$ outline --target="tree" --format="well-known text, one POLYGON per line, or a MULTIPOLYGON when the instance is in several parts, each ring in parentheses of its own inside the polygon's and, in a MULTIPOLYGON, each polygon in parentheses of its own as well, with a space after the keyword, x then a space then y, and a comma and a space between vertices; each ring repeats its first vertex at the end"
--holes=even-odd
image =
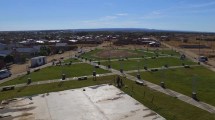
POLYGON ((4 62, 7 63, 14 62, 14 57, 10 55, 8 55, 4 58, 4 62))

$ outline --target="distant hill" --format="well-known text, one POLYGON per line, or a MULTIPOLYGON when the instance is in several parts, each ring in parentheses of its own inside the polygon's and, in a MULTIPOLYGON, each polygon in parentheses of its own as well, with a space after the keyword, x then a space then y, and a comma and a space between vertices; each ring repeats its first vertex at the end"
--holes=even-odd
POLYGON ((174 32, 179 33, 210 33, 214 34, 214 32, 207 32, 201 31, 203 32, 197 31, 189 31, 173 30, 160 30, 156 29, 140 28, 94 28, 90 29, 67 29, 51 30, 28 30, 24 31, 26 30, 18 31, 0 31, 1 32, 38 32, 42 31, 49 32, 67 31, 74 32, 172 32, 176 33, 174 32))
POLYGON ((142 28, 99 28, 97 29, 74 29, 71 31, 79 31, 77 32, 82 31, 101 31, 116 32, 152 32, 161 31, 159 30, 152 29, 142 28))

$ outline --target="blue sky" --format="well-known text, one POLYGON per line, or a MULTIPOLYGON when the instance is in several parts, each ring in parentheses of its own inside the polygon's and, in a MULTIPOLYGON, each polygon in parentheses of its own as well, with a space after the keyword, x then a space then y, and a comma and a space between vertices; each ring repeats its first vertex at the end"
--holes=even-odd
POLYGON ((58 29, 67 29, 100 28, 149 28, 153 29, 176 30, 183 30, 202 31, 215 32, 215 0, 0 0, 0 31, 9 30, 35 30, 58 29))

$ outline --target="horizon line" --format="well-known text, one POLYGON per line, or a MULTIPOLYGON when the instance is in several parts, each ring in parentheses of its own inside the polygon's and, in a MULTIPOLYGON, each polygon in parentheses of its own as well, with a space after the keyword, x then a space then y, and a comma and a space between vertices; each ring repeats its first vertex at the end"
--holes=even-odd
POLYGON ((172 30, 162 29, 146 28, 129 27, 122 27, 116 28, 118 27, 114 27, 112 28, 76 28, 60 29, 37 29, 21 30, 0 30, 0 32, 22 32, 33 31, 31 32, 36 31, 59 31, 74 30, 95 30, 110 29, 138 29, 142 30, 140 29, 145 30, 143 29, 148 30, 150 31, 151 29, 151 32, 156 32, 160 31, 167 32, 188 32, 203 33, 215 33, 215 31, 211 32, 213 31, 206 31, 190 30, 172 30))

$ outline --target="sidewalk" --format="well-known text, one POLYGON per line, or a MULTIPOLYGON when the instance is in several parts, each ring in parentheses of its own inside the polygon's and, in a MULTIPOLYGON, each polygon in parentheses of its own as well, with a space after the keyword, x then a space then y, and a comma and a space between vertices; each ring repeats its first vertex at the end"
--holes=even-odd
MULTIPOLYGON (((150 82, 143 80, 141 80, 142 81, 143 81, 146 86, 152 89, 160 92, 170 96, 174 97, 191 105, 195 106, 211 113, 215 114, 215 107, 206 103, 200 101, 200 102, 197 101, 190 97, 177 92, 169 89, 165 89, 160 86, 150 82)), ((99 64, 100 68, 104 68, 103 69, 111 71, 111 72, 116 74, 120 76, 128 78, 130 80, 135 81, 141 81, 138 79, 135 77, 126 73, 121 73, 120 71, 113 69, 114 68, 108 69, 106 66, 100 65, 99 64)), ((92 65, 93 63, 86 61, 82 61, 84 62, 92 65)))
MULTIPOLYGON (((75 77, 67 78, 64 80, 60 79, 48 80, 43 81, 33 82, 31 84, 27 85, 27 83, 12 85, 9 86, 15 86, 15 88, 17 88, 27 86, 39 85, 51 83, 62 82, 78 80, 78 78, 85 77, 89 78, 93 78, 93 75, 89 75, 87 76, 83 76, 75 77)), ((107 73, 103 74, 97 74, 96 77, 101 77, 115 75, 114 73, 107 73)), ((1 90, 5 87, 7 86, 2 86, 1 88, 0 86, 0 90, 1 90)))

